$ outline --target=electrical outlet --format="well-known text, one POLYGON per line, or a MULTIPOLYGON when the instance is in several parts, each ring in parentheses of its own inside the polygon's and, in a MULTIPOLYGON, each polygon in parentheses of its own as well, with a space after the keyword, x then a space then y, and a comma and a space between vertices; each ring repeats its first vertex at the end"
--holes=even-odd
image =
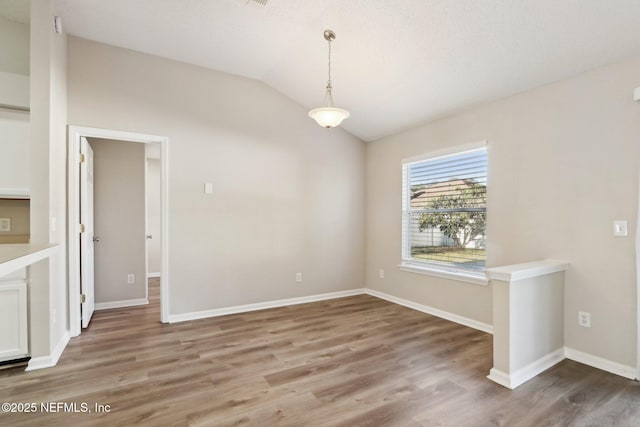
POLYGON ((135 284, 135 275, 133 274, 128 274, 127 279, 128 284, 135 284))
POLYGON ((11 219, 9 218, 0 218, 0 231, 3 232, 10 232, 11 230, 11 219))
POLYGON ((303 273, 300 272, 296 273, 296 282, 302 282, 302 274, 303 273))
POLYGON ((384 278, 384 269, 379 269, 379 278, 382 279, 384 278))
POLYGON ((626 237, 628 234, 627 221, 625 220, 615 220, 613 223, 613 235, 617 237, 626 237))
POLYGON ((581 311, 579 311, 578 314, 578 322, 579 326, 590 328, 590 313, 581 311))

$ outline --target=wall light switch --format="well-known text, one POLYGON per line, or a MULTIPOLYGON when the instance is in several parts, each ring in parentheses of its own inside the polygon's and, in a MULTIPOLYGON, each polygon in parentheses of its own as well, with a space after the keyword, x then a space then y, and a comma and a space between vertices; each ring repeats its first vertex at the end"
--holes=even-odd
POLYGON ((613 224, 613 232, 614 236, 619 237, 625 237, 628 235, 627 226, 627 221, 625 220, 615 220, 613 224))
POLYGON ((213 184, 211 183, 205 183, 204 186, 204 193, 207 194, 213 194, 213 184))
POLYGON ((0 218, 0 232, 7 232, 11 231, 11 219, 9 218, 0 218))

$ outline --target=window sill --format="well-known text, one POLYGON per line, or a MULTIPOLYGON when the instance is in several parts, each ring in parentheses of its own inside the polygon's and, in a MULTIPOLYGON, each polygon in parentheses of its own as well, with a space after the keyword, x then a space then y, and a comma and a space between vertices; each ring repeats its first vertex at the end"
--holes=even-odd
POLYGON ((432 266, 428 266, 407 262, 403 262, 397 266, 403 271, 421 274, 469 283, 480 285, 487 286, 489 282, 484 272, 473 272, 450 269, 440 268, 432 266))

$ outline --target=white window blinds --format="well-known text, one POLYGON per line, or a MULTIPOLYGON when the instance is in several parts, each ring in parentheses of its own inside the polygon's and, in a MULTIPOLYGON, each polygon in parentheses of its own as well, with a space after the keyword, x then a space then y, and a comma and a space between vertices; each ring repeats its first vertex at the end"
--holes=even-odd
POLYGON ((403 261, 455 269, 482 271, 485 267, 485 249, 487 158, 486 147, 403 164, 403 261))

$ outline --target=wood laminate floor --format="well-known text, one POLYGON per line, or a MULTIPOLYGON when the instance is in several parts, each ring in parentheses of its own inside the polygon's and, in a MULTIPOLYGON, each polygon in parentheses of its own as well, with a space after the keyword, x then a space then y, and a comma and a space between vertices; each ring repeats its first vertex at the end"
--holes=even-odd
POLYGON ((490 335, 369 296, 358 296, 169 325, 159 324, 158 282, 150 287, 151 302, 148 306, 96 312, 88 330, 72 340, 55 368, 26 372, 16 369, 0 371, 0 402, 36 403, 37 413, 0 414, 0 426, 104 425, 211 426, 532 426, 640 426, 640 384, 572 361, 564 361, 515 390, 508 390, 485 378, 492 365, 492 348, 490 335), (44 402, 75 404, 77 412, 44 412, 39 405, 44 402), (95 412, 95 404, 109 405, 110 412, 95 412))

